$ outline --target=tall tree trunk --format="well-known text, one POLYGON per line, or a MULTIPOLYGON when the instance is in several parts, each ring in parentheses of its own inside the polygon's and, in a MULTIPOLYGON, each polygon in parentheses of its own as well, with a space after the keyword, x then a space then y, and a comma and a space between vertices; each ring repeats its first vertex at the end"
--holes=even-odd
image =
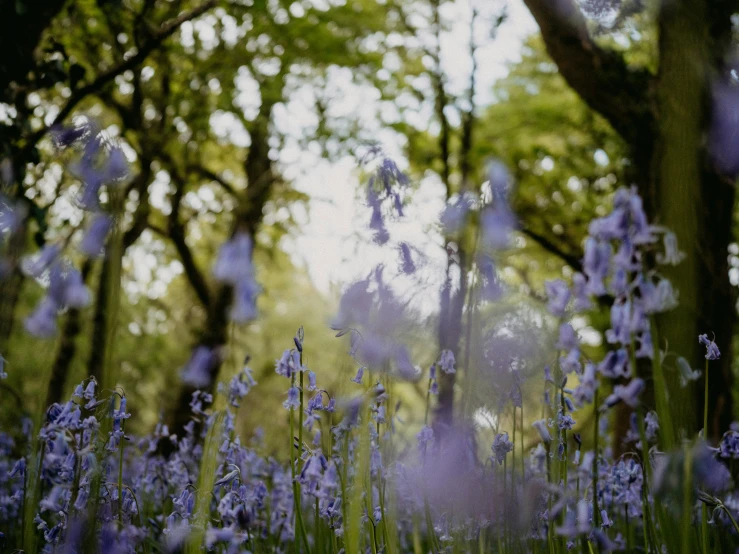
MULTIPOLYGON (((717 174, 712 168, 704 145, 710 110, 710 81, 716 71, 712 63, 711 41, 707 2, 698 0, 683 0, 665 3, 659 13, 659 31, 660 68, 655 91, 656 107, 659 124, 659 136, 654 158, 655 215, 658 222, 674 231, 686 256, 682 264, 662 270, 680 293, 680 305, 658 320, 660 336, 667 339, 670 349, 696 365, 702 365, 703 358, 697 337, 702 333, 714 334, 722 350, 721 361, 712 362, 709 372, 709 402, 712 416, 707 435, 715 440, 731 421, 732 351, 731 347, 736 310, 728 273, 728 244, 733 241, 732 225, 735 195, 733 183, 717 174)), ((670 390, 680 410, 675 410, 676 426, 692 431, 702 426, 703 386, 696 386, 694 399, 674 383, 670 390), (699 417, 689 418, 696 410, 699 417)))
POLYGON ((106 356, 108 334, 108 323, 107 312, 110 298, 109 289, 111 266, 111 261, 107 255, 102 261, 94 303, 90 349, 87 366, 87 375, 96 379, 97 383, 102 383, 103 379, 106 356))
MULTIPOLYGON (((248 185, 243 197, 239 198, 235 213, 234 231, 243 230, 254 238, 263 219, 263 209, 268 200, 276 178, 269 155, 269 130, 274 102, 263 102, 258 116, 249 129, 251 144, 244 165, 248 185)), ((217 350, 226 346, 228 337, 229 309, 232 302, 233 292, 231 286, 219 285, 212 295, 208 290, 198 293, 208 313, 202 330, 196 341, 196 346, 203 346, 217 350)), ((215 389, 221 366, 220 360, 210 367, 209 383, 199 388, 184 383, 168 419, 171 431, 177 434, 189 422, 192 416, 189 404, 195 391, 200 389, 211 394, 215 389)), ((199 270, 191 262, 189 272, 186 266, 186 274, 193 287, 197 290, 207 286, 199 270)), ((180 256, 188 256, 186 246, 183 240, 178 239, 180 256)), ((276 84, 281 91, 282 85, 278 81, 276 84)))
MULTIPOLYGON (((651 220, 674 231, 687 258, 678 266, 659 269, 680 292, 680 306, 657 320, 661 348, 667 344, 671 353, 684 356, 693 366, 702 365, 703 356, 697 340, 699 333, 714 333, 722 352, 721 360, 714 362, 709 370, 709 410, 711 418, 707 435, 716 439, 732 420, 732 340, 736 316, 734 293, 728 278, 728 246, 733 240, 732 228, 735 199, 733 180, 718 174, 711 164, 705 144, 710 112, 710 82, 718 75, 731 35, 732 1, 676 0, 660 3, 658 15, 659 35, 659 74, 655 77, 643 70, 629 67, 618 53, 602 49, 592 41, 583 18, 574 0, 524 0, 540 27, 547 50, 568 83, 590 107, 605 117, 630 146, 632 165, 627 176, 638 185, 651 220)), ((693 431, 702 426, 703 399, 701 385, 693 387, 694 394, 680 388, 671 377, 670 389, 675 427, 693 431)))
POLYGON ((20 269, 20 260, 25 244, 27 236, 27 224, 23 223, 19 229, 11 236, 8 247, 7 257, 12 267, 10 274, 0 279, 0 352, 7 356, 11 336, 15 322, 16 311, 24 279, 23 275, 20 269))

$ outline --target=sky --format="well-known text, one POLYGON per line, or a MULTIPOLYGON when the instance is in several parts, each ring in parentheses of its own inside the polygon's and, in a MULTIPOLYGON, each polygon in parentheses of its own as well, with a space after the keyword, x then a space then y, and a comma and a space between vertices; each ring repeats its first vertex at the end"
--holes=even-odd
MULTIPOLYGON (((288 144, 281 156, 285 177, 292 180, 296 188, 311 197, 307 210, 296 208, 295 216, 300 224, 300 234, 286 238, 282 247, 291 254, 297 263, 305 267, 320 292, 328 293, 333 285, 341 285, 366 274, 378 263, 395 255, 393 249, 371 247, 366 229, 370 215, 361 198, 358 167, 355 160, 347 157, 337 162, 330 162, 311 152, 288 144)), ((521 0, 508 0, 508 20, 500 27, 495 40, 478 50, 478 81, 476 91, 477 105, 489 104, 492 100, 492 87, 496 80, 506 76, 509 65, 519 59, 523 40, 538 28, 521 0)), ((408 241, 421 250, 431 265, 444 263, 445 258, 439 236, 433 232, 434 224, 443 206, 443 189, 439 181, 429 178, 417 184, 406 218, 391 230, 391 234, 408 241)), ((442 63, 449 78, 449 90, 463 90, 468 81, 471 65, 467 62, 469 1, 459 0, 449 5, 444 15, 447 20, 457 21, 452 32, 445 35, 442 46, 442 63)), ((361 90, 353 90, 345 82, 348 92, 337 109, 341 111, 364 110, 369 117, 374 116, 373 99, 361 90)), ((379 122, 370 120, 363 124, 378 127, 377 138, 391 157, 403 168, 402 149, 399 136, 379 130, 379 122)), ((276 124, 287 129, 290 121, 301 120, 300 101, 295 105, 288 105, 276 114, 276 124)))

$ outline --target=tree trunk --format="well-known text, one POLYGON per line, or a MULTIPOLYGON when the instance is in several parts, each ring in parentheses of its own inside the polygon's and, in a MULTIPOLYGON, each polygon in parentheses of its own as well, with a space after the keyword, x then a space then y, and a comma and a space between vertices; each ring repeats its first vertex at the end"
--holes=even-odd
MULTIPOLYGON (((660 67, 655 90, 656 108, 659 125, 659 134, 653 162, 654 174, 655 220, 677 234, 679 246, 687 255, 680 265, 661 269, 680 293, 680 306, 657 320, 660 336, 668 341, 670 350, 685 357, 693 366, 703 366, 703 348, 698 343, 698 334, 714 334, 722 352, 721 361, 711 363, 709 371, 709 410, 712 415, 706 435, 715 439, 727 428, 732 418, 731 385, 732 340, 736 309, 728 274, 728 244, 733 241, 732 225, 735 195, 733 183, 717 174, 711 167, 705 145, 710 109, 710 80, 713 75, 708 5, 699 0, 684 0, 664 4, 659 17, 660 39, 660 67)), ((702 427, 703 401, 703 384, 694 386, 692 399, 688 389, 681 389, 672 379, 672 405, 682 407, 674 412, 676 426, 692 432, 702 427)))
MULTIPOLYGON (((524 0, 540 27, 548 52, 569 84, 591 108, 603 115, 630 146, 632 163, 626 177, 638 185, 651 220, 674 231, 686 258, 679 266, 660 268, 660 272, 671 280, 680 295, 680 307, 657 319, 661 349, 667 344, 670 353, 684 356, 694 366, 702 366, 703 354, 697 339, 699 334, 715 334, 717 344, 722 348, 722 357, 709 368, 709 436, 716 440, 732 420, 732 340, 736 315, 734 293, 728 277, 728 246, 733 240, 732 230, 735 195, 732 179, 719 175, 710 163, 705 143, 710 113, 710 82, 719 73, 731 34, 732 1, 676 0, 661 3, 658 14, 659 38, 659 73, 656 78, 645 71, 630 68, 618 53, 601 49, 590 37, 584 20, 574 0, 524 0)), ((693 431, 702 427, 703 401, 703 384, 682 390, 676 382, 674 371, 668 374, 675 427, 693 431)))
MULTIPOLYGON (((269 154, 269 129, 274 102, 263 102, 259 115, 249 130, 251 143, 244 165, 248 185, 243 198, 239 198, 239 204, 236 208, 234 230, 244 230, 254 239, 263 218, 263 209, 268 200, 276 179, 269 154)), ((233 292, 230 286, 220 285, 213 295, 205 295, 210 299, 206 302, 207 314, 206 321, 195 346, 203 346, 216 350, 223 348, 227 343, 227 334, 229 322, 229 308, 232 302, 233 292)), ((192 415, 189 404, 195 391, 200 390, 210 393, 214 392, 221 366, 220 360, 210 367, 210 380, 206 386, 199 387, 183 384, 169 418, 169 425, 172 433, 179 433, 190 420, 192 415)), ((196 285, 191 278, 199 271, 193 271, 188 273, 192 285, 196 285)), ((282 87, 278 80, 277 86, 282 87)), ((196 281, 202 280, 199 276, 196 281)), ((166 445, 161 446, 166 449, 166 445)))

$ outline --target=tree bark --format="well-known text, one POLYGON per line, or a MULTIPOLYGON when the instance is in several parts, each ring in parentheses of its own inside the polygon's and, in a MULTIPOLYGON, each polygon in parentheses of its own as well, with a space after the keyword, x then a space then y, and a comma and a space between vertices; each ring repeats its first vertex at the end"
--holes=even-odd
MULTIPOLYGON (((569 84, 591 108, 603 115, 630 146, 632 162, 627 178, 639 186, 650 220, 674 231, 686 258, 679 266, 659 269, 680 292, 680 306, 657 320, 661 348, 667 343, 671 353, 684 356, 694 366, 702 366, 703 357, 697 341, 698 334, 714 332, 723 356, 709 368, 709 436, 716 439, 732 420, 732 339, 736 316, 734 293, 728 278, 728 246, 733 240, 732 229, 735 195, 732 179, 721 175, 712 167, 705 144, 710 112, 710 82, 719 72, 731 30, 729 18, 736 5, 733 1, 678 0, 662 3, 658 14, 660 63, 657 77, 629 68, 618 54, 600 49, 589 36, 584 20, 573 0, 524 0, 540 27, 548 52, 569 84)), ((676 426, 692 431, 701 427, 703 408, 703 386, 694 386, 691 393, 681 389, 671 378, 670 391, 676 426)))

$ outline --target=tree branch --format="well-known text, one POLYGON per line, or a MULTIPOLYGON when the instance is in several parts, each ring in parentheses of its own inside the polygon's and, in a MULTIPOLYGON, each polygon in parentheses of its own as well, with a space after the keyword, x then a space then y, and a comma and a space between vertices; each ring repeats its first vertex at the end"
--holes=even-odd
POLYGON ((582 263, 580 258, 575 255, 566 252, 543 235, 539 234, 528 227, 524 227, 520 229, 521 233, 530 238, 546 251, 558 257, 573 269, 576 271, 582 271, 582 263))
POLYGON ((197 265, 194 257, 185 239, 186 234, 184 225, 179 221, 179 216, 181 201, 184 194, 185 184, 183 180, 177 179, 175 190, 171 198, 172 208, 168 220, 168 234, 174 245, 177 251, 184 268, 185 274, 196 295, 203 306, 208 310, 211 305, 211 292, 203 273, 197 265))
POLYGON ((651 75, 647 70, 630 68, 619 53, 603 49, 594 42, 588 32, 585 20, 574 0, 524 0, 539 26, 547 51, 558 67, 560 73, 575 92, 594 110, 607 119, 614 129, 633 145, 645 144, 645 140, 651 141, 655 133, 654 117, 651 111, 650 92, 651 75))
POLYGON ((27 148, 31 148, 48 132, 50 128, 62 122, 81 101, 89 95, 95 93, 124 72, 133 69, 145 60, 151 52, 160 46, 162 42, 175 33, 181 25, 201 15, 215 5, 216 0, 206 0, 203 4, 164 23, 157 32, 153 33, 147 42, 132 56, 117 66, 106 71, 99 75, 90 83, 73 91, 67 103, 63 106, 51 125, 43 127, 30 137, 27 148))

